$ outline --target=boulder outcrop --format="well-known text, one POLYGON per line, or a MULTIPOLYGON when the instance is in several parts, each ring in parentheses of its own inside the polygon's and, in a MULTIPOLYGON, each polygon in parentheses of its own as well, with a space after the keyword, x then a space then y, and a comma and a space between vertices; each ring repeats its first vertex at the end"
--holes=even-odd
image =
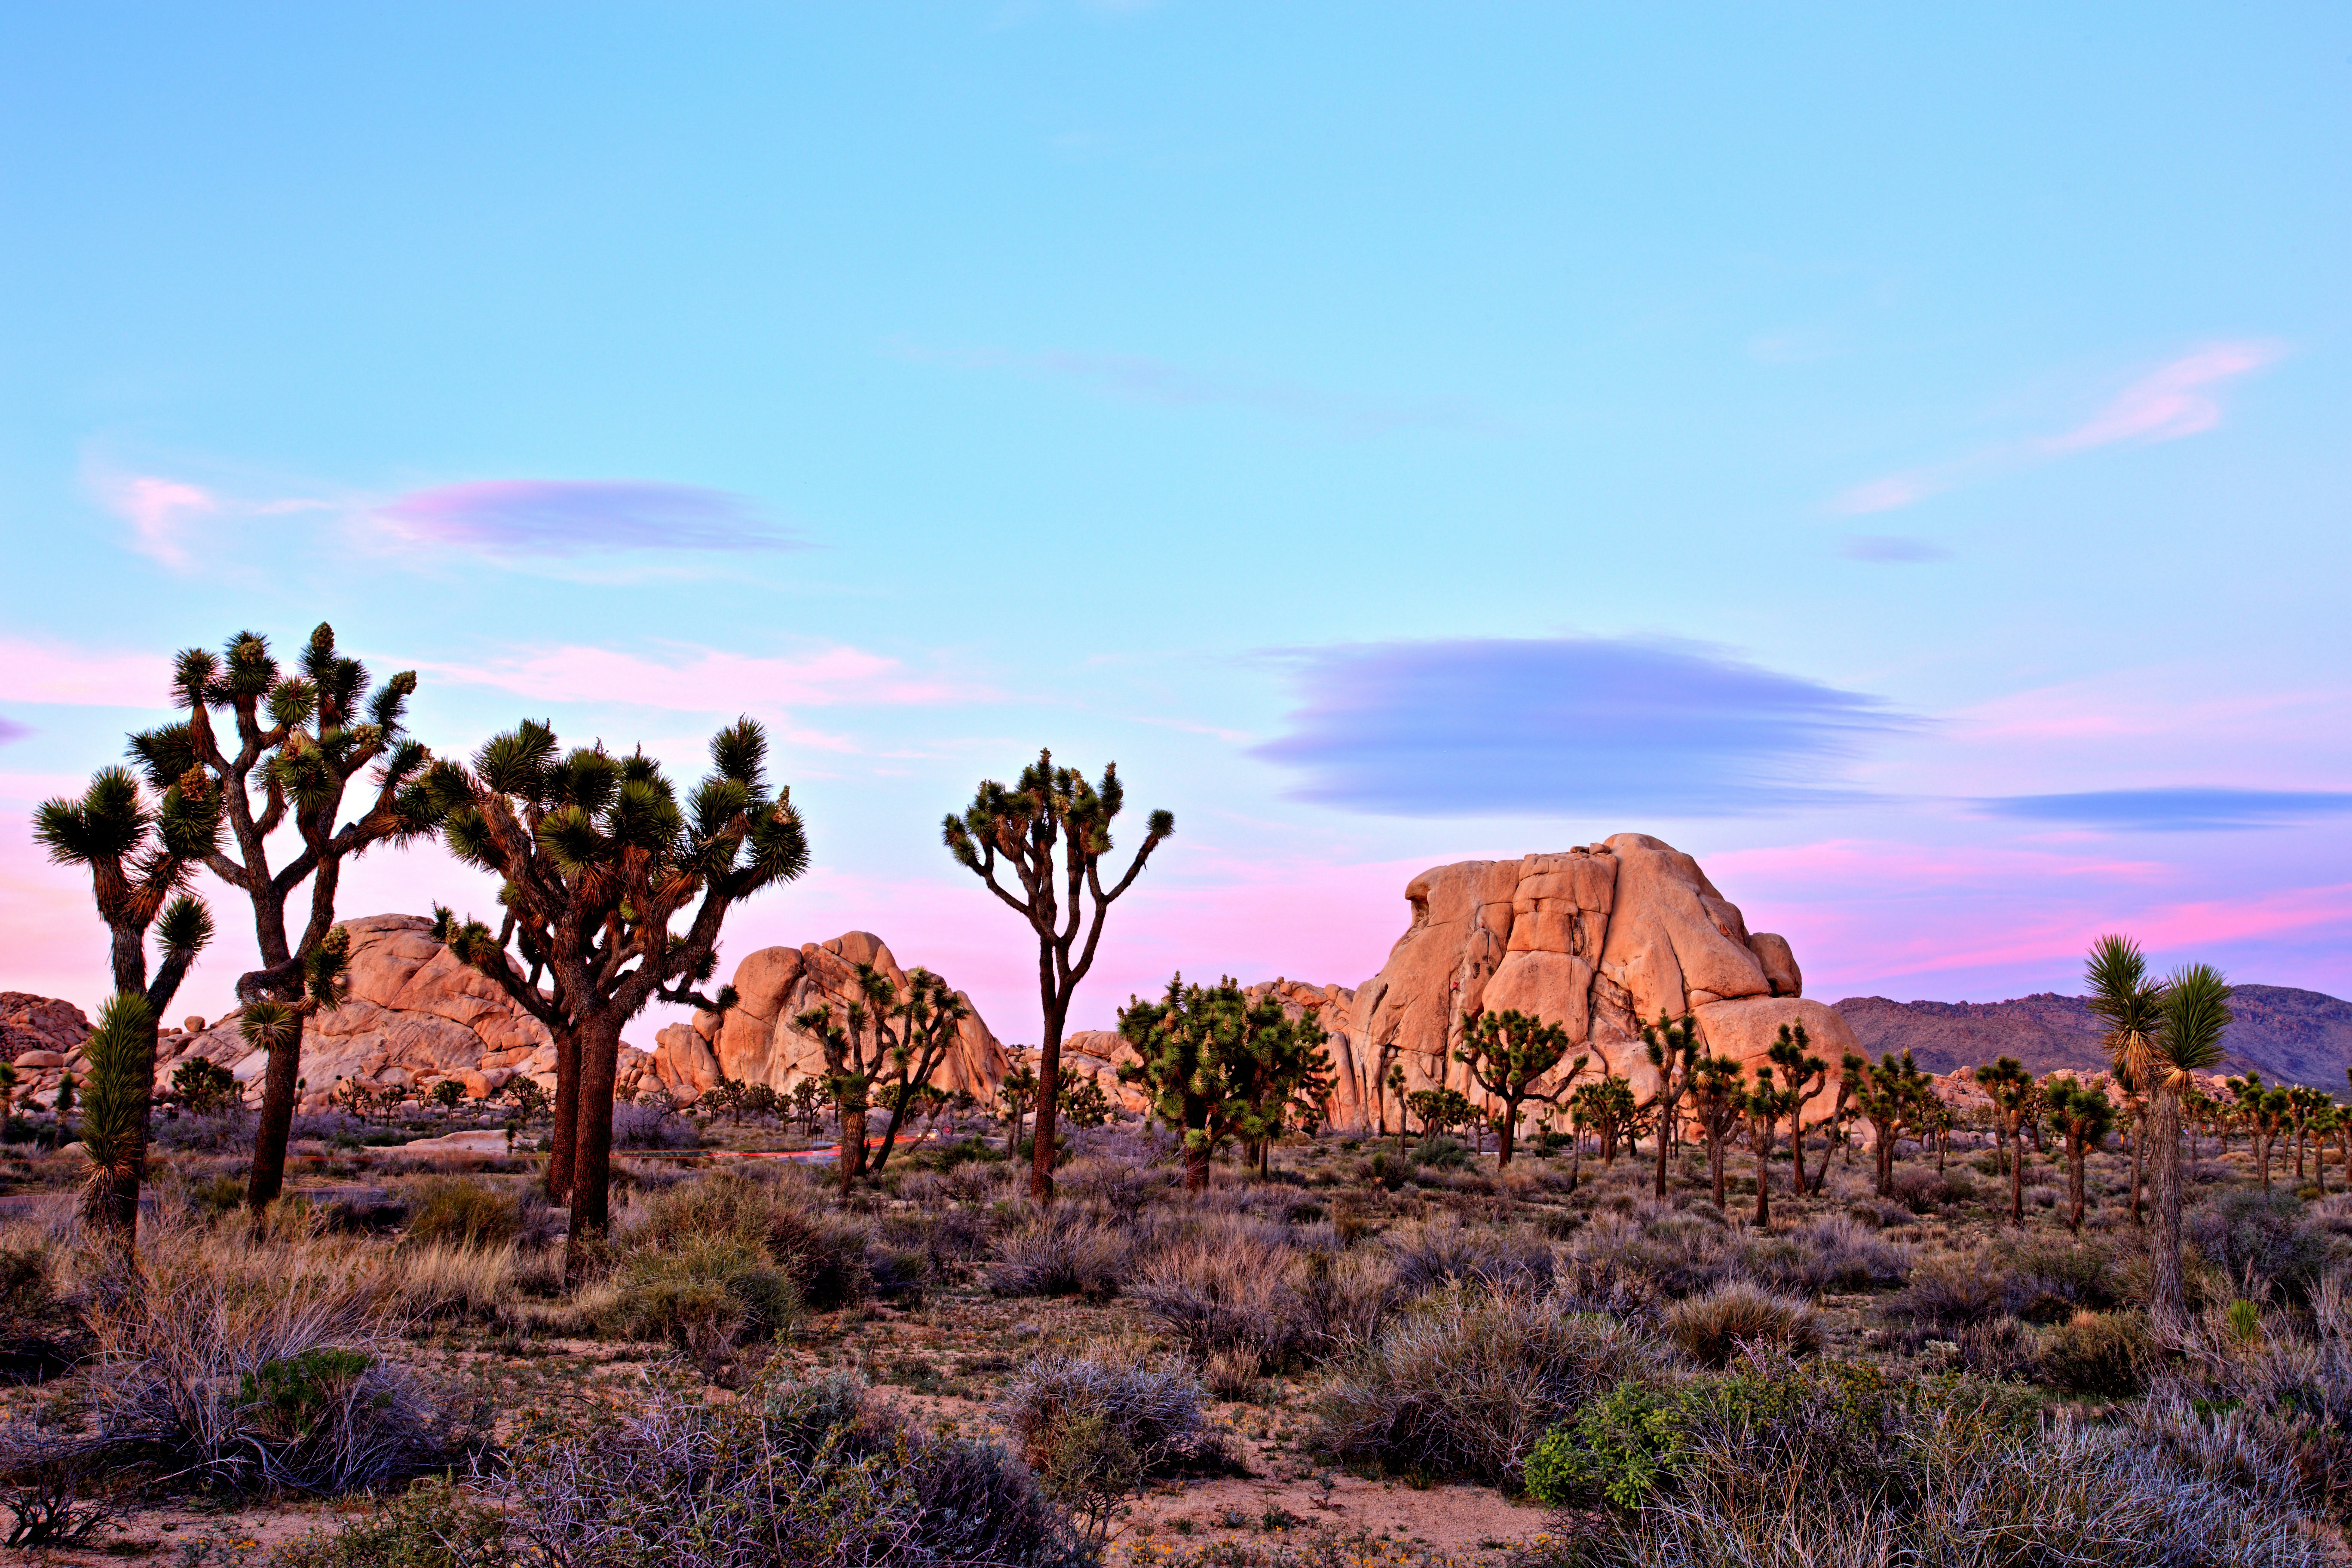
MULTIPOLYGON (((823 943, 761 949, 740 962, 732 979, 738 1005, 722 1016, 698 1011, 688 1024, 671 1025, 658 1033, 651 1068, 676 1098, 688 1103, 717 1084, 722 1070, 729 1079, 788 1089, 803 1078, 823 1078, 825 1067, 822 1043, 793 1022, 801 1012, 830 1003, 838 1016, 863 998, 856 976, 857 964, 871 964, 904 991, 908 977, 882 940, 869 932, 852 931, 823 943)), ((932 1083, 940 1089, 992 1099, 1009 1065, 1007 1054, 975 1010, 968 1012, 932 1083)))
POLYGON ((1466 1023, 1483 1012, 1514 1009, 1563 1027, 1595 1070, 1624 1077, 1643 1099, 1656 1091, 1655 1077, 1638 1037, 1642 1022, 1691 1014, 1710 1050, 1751 1063, 1762 1059, 1783 1023, 1804 1025, 1815 1053, 1834 1068, 1845 1051, 1859 1049, 1852 1030, 1835 1010, 1801 996, 1801 972, 1784 937, 1749 931, 1740 910, 1722 896, 1693 858, 1650 836, 1622 833, 1598 844, 1509 861, 1466 861, 1426 870, 1406 886, 1412 920, 1380 973, 1356 992, 1347 1030, 1334 1030, 1334 1125, 1360 1129, 1396 1116, 1383 1081, 1391 1064, 1403 1067, 1409 1092, 1441 1084, 1481 1099, 1465 1066, 1454 1059, 1466 1023))
MULTIPOLYGON (((495 982, 464 963, 431 933, 431 922, 418 916, 380 915, 341 922, 352 938, 349 997, 343 1005, 309 1019, 302 1045, 303 1109, 327 1107, 355 1080, 372 1090, 396 1089, 425 1095, 446 1078, 455 1079, 472 1099, 497 1093, 518 1075, 531 1077, 551 1091, 556 1078, 553 1044, 543 1026, 514 1004, 495 982)), ((165 1030, 159 1043, 158 1088, 166 1086, 179 1064, 200 1056, 229 1068, 255 1100, 260 1092, 267 1055, 248 1047, 234 1015, 200 1032, 165 1030)), ((624 1045, 616 1087, 620 1099, 629 1099, 655 1085, 650 1054, 624 1045)))

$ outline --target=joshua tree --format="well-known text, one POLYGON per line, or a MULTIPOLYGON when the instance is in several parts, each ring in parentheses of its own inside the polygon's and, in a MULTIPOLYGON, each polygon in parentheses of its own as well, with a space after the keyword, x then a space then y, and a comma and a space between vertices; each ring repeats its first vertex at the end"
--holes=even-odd
POLYGON ((2163 1008, 2149 1068, 2151 1146, 2155 1162, 2158 1233, 2153 1257, 2151 1318, 2160 1331, 2179 1331, 2187 1322, 2180 1243, 2182 1196, 2180 1128, 2182 1095, 2197 1072, 2210 1070, 2222 1058, 2221 1037, 2231 1020, 2229 984, 2218 969, 2196 963, 2177 971, 2163 986, 2163 1008))
POLYGON ((1136 881, 1155 848, 1174 832, 1174 816, 1164 809, 1150 813, 1146 838, 1119 879, 1106 889, 1100 860, 1112 850, 1111 825, 1124 805, 1115 763, 1107 766, 1098 784, 1090 784, 1078 770, 1055 767, 1047 751, 1009 789, 992 780, 982 781, 965 814, 944 818, 943 841, 957 861, 981 878, 991 892, 1028 921, 1038 941, 1043 1033, 1038 1068, 1040 1086, 1031 1195, 1041 1204, 1053 1201, 1055 1111, 1062 1037, 1076 988, 1092 965, 1109 906, 1136 881), (1000 867, 1009 870, 1021 889, 1017 895, 1000 880, 1000 867))
POLYGON ((1792 1160, 1792 1187, 1794 1194, 1802 1197, 1806 1192, 1802 1130, 1803 1107, 1823 1091, 1828 1068, 1824 1061, 1809 1054, 1810 1036, 1801 1022, 1792 1026, 1783 1023, 1768 1055, 1793 1099, 1788 1109, 1792 1160))
POLYGON ((2266 1087, 2259 1072, 2250 1072, 2242 1078, 2227 1080, 2248 1130, 2263 1191, 2272 1190, 2271 1168, 2275 1142, 2280 1132, 2287 1128, 2294 1112, 2293 1092, 2279 1087, 2266 1087))
POLYGON ((1594 1132, 1604 1169, 1612 1166, 1622 1143, 1631 1146, 1640 1110, 1627 1081, 1612 1073, 1605 1073, 1601 1079, 1576 1089, 1570 1101, 1594 1132))
POLYGON ((2131 1208, 2133 1224, 2142 1224, 2142 1200, 2148 1113, 2147 1099, 2163 1022, 2163 984, 2148 977, 2144 956, 2137 944, 2123 935, 2111 933, 2098 938, 2087 961, 2085 973, 2091 1010, 2105 1026, 2104 1039, 2130 1125, 2132 1150, 2131 1208))
POLYGON ((771 885, 798 878, 809 864, 805 829, 785 790, 768 788, 764 730, 748 717, 715 733, 709 746, 713 766, 683 808, 659 765, 641 753, 619 757, 596 745, 561 755, 551 727, 530 721, 484 744, 468 769, 446 761, 433 766, 424 784, 450 848, 464 861, 502 875, 506 925, 497 935, 470 921, 452 947, 577 1050, 574 1105, 557 1104, 558 1123, 572 1117, 568 1274, 579 1274, 608 1224, 612 1118, 621 1029, 655 998, 724 1014, 735 1004, 731 986, 709 1000, 693 989, 714 973, 721 925, 732 908, 771 885), (552 983, 544 992, 518 970, 506 951, 513 937, 552 983), (691 910, 685 931, 672 931, 672 921, 691 910))
POLYGON ((2289 1088, 2289 1114, 2294 1140, 2295 1180, 2299 1185, 2305 1178, 2305 1147, 2311 1118, 2323 1107, 2330 1103, 2327 1097, 2310 1088, 2299 1085, 2289 1088))
POLYGON ((1691 1086, 1693 1075, 1703 1052, 1696 1037, 1694 1020, 1687 1013, 1678 1024, 1670 1021, 1663 1007, 1656 1024, 1643 1026, 1642 1036, 1648 1058, 1659 1076, 1659 1088, 1653 1100, 1659 1118, 1654 1195, 1661 1199, 1666 1196, 1669 1144, 1672 1141, 1676 1108, 1691 1086))
POLYGON ((1714 1201, 1720 1213, 1726 1206, 1725 1155, 1728 1142, 1745 1114, 1746 1094, 1743 1082, 1747 1071, 1739 1061, 1727 1056, 1700 1057, 1695 1067, 1691 1082, 1692 1117, 1706 1145, 1712 1179, 1714 1201))
POLYGON ((999 1098, 1011 1128, 1011 1139, 1008 1144, 1008 1156, 1016 1154, 1027 1112, 1034 1103, 1038 1082, 1036 1072, 1024 1062, 1012 1068, 1000 1084, 999 1098))
POLYGON ((1513 1010, 1478 1014, 1465 1026, 1463 1045, 1454 1058, 1467 1067, 1475 1082, 1503 1104, 1496 1120, 1498 1140, 1498 1171, 1511 1162, 1521 1104, 1529 1100, 1554 1104, 1576 1075, 1573 1068, 1563 1083, 1541 1093, 1536 1083, 1563 1060, 1572 1042, 1565 1028, 1513 1010))
POLYGON ((1906 1130, 1916 1131, 1927 1106, 1935 1103, 1926 1075, 1917 1069, 1907 1049, 1900 1058, 1886 1055, 1876 1064, 1866 1064, 1860 1057, 1849 1054, 1843 1058, 1846 1076, 1853 1081, 1857 1110, 1873 1126, 1876 1194, 1882 1198, 1892 1197, 1895 1145, 1906 1130))
POLYGON ((217 846, 220 798, 201 770, 190 768, 161 786, 152 805, 133 775, 122 767, 110 767, 96 773, 81 798, 53 797, 37 808, 34 834, 54 863, 89 868, 97 912, 110 932, 110 965, 116 995, 139 998, 145 1037, 136 1047, 146 1073, 129 1148, 116 1168, 115 1186, 95 1211, 103 1225, 127 1236, 135 1232, 140 1178, 144 1165, 147 1096, 152 1089, 159 1019, 169 1006, 192 963, 214 935, 213 919, 202 900, 184 889, 191 873, 217 846), (149 978, 147 940, 152 928, 163 955, 152 979, 149 978))
POLYGON ((1822 1121, 1822 1157, 1819 1167, 1809 1179, 1811 1187, 1818 1191, 1823 1186, 1834 1146, 1845 1136, 1848 1124, 1857 1113, 1851 1101, 1855 1091, 1866 1084, 1869 1064, 1865 1058, 1851 1052, 1843 1053, 1832 1110, 1822 1121))
POLYGON ((2022 1146, 2020 1135, 2022 1121, 2032 1102, 2034 1085, 2032 1078, 2016 1058, 2003 1056, 1990 1067, 1979 1067, 1974 1077, 1991 1100, 1999 1131, 2010 1152, 2012 1224, 2021 1226, 2022 1146))
POLYGON ((794 1024, 819 1037, 827 1057, 829 1086, 841 1116, 841 1179, 845 1194, 868 1165, 864 1129, 866 1110, 878 1099, 891 1113, 871 1166, 882 1170, 908 1112, 951 1047, 969 1008, 945 981, 920 967, 908 975, 908 990, 902 998, 894 981, 870 963, 859 963, 856 973, 862 1000, 847 1006, 843 1026, 835 1024, 829 1002, 798 1015, 794 1024))
POLYGON ((131 1277, 138 1163, 144 1156, 155 1021, 145 997, 135 992, 119 992, 103 1005, 97 1027, 84 1047, 88 1071, 80 1135, 92 1168, 83 1193, 83 1211, 105 1240, 118 1271, 109 1284, 126 1287, 131 1277), (133 1207, 128 1215, 120 1207, 120 1194, 127 1188, 133 1195, 133 1207))
MULTIPOLYGON (((202 648, 184 650, 176 658, 173 697, 187 719, 130 737, 130 749, 156 788, 194 775, 216 796, 232 842, 205 855, 205 865, 250 902, 261 967, 240 977, 236 991, 247 1010, 266 1001, 295 1005, 307 994, 306 963, 332 930, 341 867, 378 843, 405 841, 431 831, 432 814, 413 784, 430 761, 428 749, 404 734, 402 715, 417 681, 413 670, 398 674, 370 696, 370 675, 360 662, 338 653, 331 626, 320 624, 303 648, 298 674, 282 672, 263 636, 240 631, 219 656, 202 648), (373 797, 361 816, 337 826, 350 784, 372 770, 373 797), (300 846, 283 867, 273 868, 268 840, 282 827, 293 827, 300 846), (309 911, 299 940, 289 940, 287 906, 307 881, 309 911), (215 731, 214 710, 222 710, 234 731, 232 752, 215 731)), ((257 1209, 275 1198, 282 1187, 286 1142, 299 1089, 300 1034, 272 1027, 247 1034, 256 1047, 271 1040, 247 1199, 257 1209)))
POLYGON ((2064 1143, 2069 1163, 2070 1228, 2080 1234, 2084 1199, 2084 1166, 2087 1152, 2102 1144, 2115 1120, 2116 1110, 2100 1089, 2053 1077, 2043 1084, 2044 1099, 2064 1143))
POLYGON ((1137 1050, 1139 1061, 1119 1068, 1120 1081, 1140 1086, 1152 1099, 1154 1114, 1181 1132, 1188 1192, 1204 1191, 1214 1149, 1228 1139, 1239 1138, 1258 1150, 1262 1173, 1265 1150, 1280 1136, 1289 1114, 1317 1107, 1328 1093, 1330 1064, 1322 1047, 1328 1037, 1313 1015, 1292 1020, 1270 994, 1253 1005, 1234 980, 1224 978, 1215 987, 1186 986, 1178 974, 1158 1004, 1133 999, 1119 1014, 1119 1032, 1137 1050))
POLYGON ((1759 1228, 1769 1228, 1769 1165, 1775 1144, 1777 1123, 1784 1118, 1793 1118, 1801 1104, 1796 1086, 1776 1087, 1774 1065, 1768 1062, 1755 1068, 1756 1085, 1743 1096, 1743 1107, 1757 1163, 1756 1183, 1758 1201, 1755 1223, 1759 1228))

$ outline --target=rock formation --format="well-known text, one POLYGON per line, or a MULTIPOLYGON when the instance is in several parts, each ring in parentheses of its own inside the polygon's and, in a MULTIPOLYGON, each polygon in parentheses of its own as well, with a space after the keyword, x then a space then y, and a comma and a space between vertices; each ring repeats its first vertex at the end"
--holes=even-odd
MULTIPOLYGON (((395 1089, 425 1095, 444 1079, 455 1079, 472 1099, 491 1096, 519 1074, 532 1077, 551 1091, 555 1070, 553 1045, 543 1026, 513 1004, 493 981, 467 965, 431 935, 431 922, 418 916, 380 915, 341 922, 352 938, 350 997, 342 1006, 316 1016, 306 1026, 302 1049, 303 1110, 329 1106, 354 1080, 374 1090, 395 1089)), ((228 1068, 257 1100, 267 1055, 248 1047, 234 1015, 196 1032, 166 1030, 159 1044, 158 1087, 166 1086, 179 1063, 201 1056, 228 1068)), ((649 1054, 624 1045, 616 1090, 625 1100, 655 1085, 649 1054)))
MULTIPOLYGON (((689 1024, 674 1024, 658 1032, 652 1068, 677 1099, 688 1103, 717 1083, 720 1071, 737 1081, 764 1083, 782 1090, 806 1077, 823 1078, 825 1068, 822 1044, 792 1021, 807 1009, 830 1002, 838 1018, 853 1002, 862 1002, 856 972, 858 963, 872 964, 904 992, 908 978, 886 945, 870 932, 852 931, 821 944, 761 949, 742 959, 732 979, 739 1004, 722 1017, 698 1011, 689 1024)), ((1009 1064, 1005 1050, 974 1010, 961 1022, 957 1039, 932 1080, 936 1087, 991 1100, 1009 1064)))
POLYGON ((1404 1067, 1408 1092, 1443 1083, 1480 1098, 1465 1067, 1454 1059, 1466 1021, 1483 1012, 1514 1009, 1564 1026, 1591 1067, 1624 1077, 1643 1098, 1657 1087, 1638 1037, 1641 1023, 1692 1013, 1708 1049, 1752 1063, 1762 1059, 1783 1023, 1805 1025, 1816 1053, 1833 1068, 1858 1042, 1835 1010, 1801 995, 1801 975, 1789 943, 1779 935, 1749 932, 1740 910, 1723 897, 1692 858, 1647 835, 1622 834, 1599 844, 1510 861, 1467 861, 1433 868, 1407 884, 1412 921, 1379 974, 1356 992, 1349 1029, 1334 1037, 1334 1126, 1361 1128, 1397 1115, 1381 1084, 1391 1062, 1404 1067))

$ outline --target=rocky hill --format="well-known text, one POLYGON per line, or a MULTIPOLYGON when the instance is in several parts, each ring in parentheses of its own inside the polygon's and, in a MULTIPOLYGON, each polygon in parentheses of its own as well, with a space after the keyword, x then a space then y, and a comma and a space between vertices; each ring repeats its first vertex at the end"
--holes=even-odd
MULTIPOLYGON (((2044 993, 1997 1003, 1895 1002, 1881 996, 1849 998, 1834 1004, 1870 1056, 1909 1049, 1921 1068, 1940 1074, 2011 1055, 2038 1074, 2063 1068, 2095 1070, 2107 1066, 2098 1023, 2083 997, 2044 993)), ((2252 1069, 2273 1080, 2305 1083, 2332 1091, 2344 1088, 2352 1060, 2352 1004, 2323 994, 2289 987, 2242 984, 2231 998, 2235 1020, 2224 1038, 2227 1072, 2252 1069)))

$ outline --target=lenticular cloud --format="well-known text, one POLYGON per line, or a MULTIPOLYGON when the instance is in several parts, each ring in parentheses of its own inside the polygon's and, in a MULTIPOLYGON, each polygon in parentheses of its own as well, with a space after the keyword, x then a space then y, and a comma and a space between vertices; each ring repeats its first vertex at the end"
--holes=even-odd
POLYGON ((482 480, 409 492, 376 510, 377 519, 416 542, 515 555, 562 555, 620 551, 736 551, 793 548, 799 542, 764 523, 743 498, 723 491, 656 480, 482 480))

